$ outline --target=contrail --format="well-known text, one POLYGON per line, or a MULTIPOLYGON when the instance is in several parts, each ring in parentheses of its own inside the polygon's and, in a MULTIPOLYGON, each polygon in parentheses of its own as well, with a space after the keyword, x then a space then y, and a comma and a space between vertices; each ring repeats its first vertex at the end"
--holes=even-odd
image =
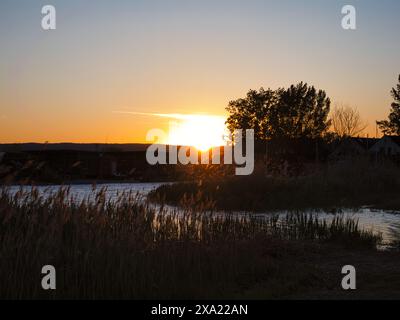
POLYGON ((201 118, 208 119, 211 117, 214 118, 224 119, 226 118, 222 116, 210 115, 193 115, 174 113, 166 113, 168 114, 160 113, 148 113, 129 111, 113 111, 113 113, 124 114, 140 115, 145 116, 151 116, 167 118, 175 119, 180 120, 188 120, 197 119, 201 118))

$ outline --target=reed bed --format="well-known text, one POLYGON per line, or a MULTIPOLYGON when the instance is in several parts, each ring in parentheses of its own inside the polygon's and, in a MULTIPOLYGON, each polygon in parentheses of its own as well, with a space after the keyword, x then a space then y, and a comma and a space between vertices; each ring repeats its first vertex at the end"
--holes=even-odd
POLYGON ((393 164, 375 165, 362 161, 321 165, 318 171, 305 175, 294 176, 268 175, 268 171, 261 173, 256 173, 250 176, 215 176, 208 178, 160 186, 157 190, 152 191, 149 196, 156 201, 162 199, 170 204, 179 205, 184 197, 198 198, 199 203, 203 200, 212 201, 218 210, 232 210, 236 211, 247 210, 262 212, 275 210, 320 209, 329 210, 333 208, 357 208, 366 205, 384 209, 400 210, 400 203, 398 195, 400 191, 400 169, 393 164))
MULTIPOLYGON (((194 203, 191 207, 188 199, 185 209, 174 210, 164 205, 152 205, 136 193, 123 192, 112 199, 107 199, 105 189, 94 190, 91 196, 78 201, 71 196, 69 188, 63 188, 52 194, 41 194, 34 188, 27 192, 21 189, 13 195, 4 187, 0 193, 0 298, 74 299, 79 298, 165 299, 174 298, 234 298, 249 286, 260 281, 287 279, 284 266, 268 256, 280 255, 290 247, 299 254, 295 249, 303 242, 322 243, 367 248, 375 248, 381 237, 369 232, 360 230, 357 221, 336 217, 331 224, 320 220, 314 215, 297 212, 288 214, 284 220, 274 216, 263 218, 252 216, 219 215, 209 209, 209 204, 194 203), (41 288, 41 268, 45 265, 54 265, 57 271, 57 291, 46 291, 41 288)), ((296 261, 291 260, 286 262, 289 270, 296 261)))

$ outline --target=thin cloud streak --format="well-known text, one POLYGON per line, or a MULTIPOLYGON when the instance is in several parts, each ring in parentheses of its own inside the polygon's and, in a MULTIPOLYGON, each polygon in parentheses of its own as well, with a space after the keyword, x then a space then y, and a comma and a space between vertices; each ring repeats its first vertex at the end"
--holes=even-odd
POLYGON ((129 111, 113 111, 113 113, 122 114, 129 114, 134 115, 149 116, 167 118, 179 120, 187 120, 202 119, 206 119, 213 118, 218 119, 225 120, 225 116, 209 115, 185 114, 173 113, 148 113, 129 111))

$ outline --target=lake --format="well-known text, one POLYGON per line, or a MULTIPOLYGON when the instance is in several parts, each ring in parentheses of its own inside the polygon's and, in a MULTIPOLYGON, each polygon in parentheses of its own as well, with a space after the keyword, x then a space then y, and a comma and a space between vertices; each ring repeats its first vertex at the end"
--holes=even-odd
MULTIPOLYGON (((366 230, 371 230, 377 233, 381 233, 383 238, 382 248, 387 248, 387 244, 394 241, 400 241, 400 213, 393 212, 368 208, 362 208, 358 210, 344 209, 340 214, 353 219, 358 219, 360 227, 366 230)), ((110 183, 106 184, 97 184, 95 190, 99 191, 102 187, 106 189, 105 194, 106 198, 111 200, 115 199, 123 192, 133 192, 143 196, 165 183, 110 183)), ((74 200, 79 201, 86 199, 94 199, 93 185, 89 184, 70 185, 70 194, 74 200)), ((45 196, 58 191, 61 186, 39 186, 35 187, 39 193, 45 196)), ((328 222, 334 218, 336 214, 322 212, 316 213, 320 219, 326 219, 328 222)), ((9 188, 11 193, 14 193, 21 189, 19 186, 13 186, 9 188)), ((272 213, 257 213, 257 216, 266 216, 272 213)), ((286 215, 286 212, 274 213, 282 217, 286 215)), ((32 187, 23 187, 23 191, 29 191, 32 187)), ((245 214, 242 212, 239 214, 245 214)))

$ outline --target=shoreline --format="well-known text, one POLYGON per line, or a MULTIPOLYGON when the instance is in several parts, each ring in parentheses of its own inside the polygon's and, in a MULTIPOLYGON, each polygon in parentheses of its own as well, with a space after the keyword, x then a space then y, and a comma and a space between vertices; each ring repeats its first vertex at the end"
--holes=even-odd
POLYGON ((156 184, 167 183, 165 184, 171 183, 177 181, 151 181, 129 180, 99 180, 95 181, 91 180, 76 180, 60 183, 50 183, 41 182, 32 184, 12 183, 8 184, 0 183, 0 188, 5 187, 20 187, 18 186, 27 187, 36 187, 51 186, 55 187, 56 186, 60 186, 83 185, 93 185, 116 184, 142 184, 140 183, 147 184, 152 183, 156 184))

